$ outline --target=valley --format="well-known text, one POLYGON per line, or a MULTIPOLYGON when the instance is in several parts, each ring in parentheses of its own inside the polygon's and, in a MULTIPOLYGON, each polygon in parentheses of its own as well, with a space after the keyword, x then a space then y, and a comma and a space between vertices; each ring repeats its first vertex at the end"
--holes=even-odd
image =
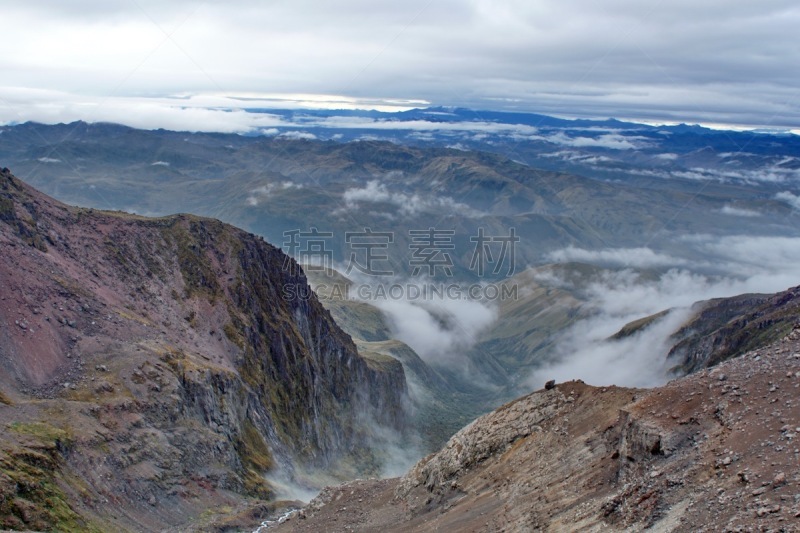
MULTIPOLYGON (((112 124, 18 125, 2 127, 0 155, 15 171, 3 170, 0 194, 0 236, 3 247, 0 344, 1 514, 8 529, 58 527, 64 531, 247 530, 281 515, 288 530, 320 529, 481 530, 593 527, 692 529, 709 482, 703 469, 720 450, 747 464, 752 480, 778 475, 751 448, 732 456, 730 435, 758 419, 750 405, 718 428, 711 408, 721 367, 720 394, 759 394, 760 387, 788 380, 774 398, 791 391, 797 298, 800 231, 790 197, 794 190, 794 139, 768 134, 773 152, 739 161, 740 175, 721 175, 734 156, 702 155, 731 141, 701 128, 645 129, 624 123, 551 122, 534 115, 513 120, 540 121, 530 139, 514 141, 507 129, 469 147, 447 135, 404 139, 401 125, 378 139, 351 138, 319 121, 315 135, 343 134, 336 140, 139 130, 112 124), (672 154, 659 176, 643 174, 662 150, 672 154), (685 489, 672 478, 683 467, 694 472, 685 489), (671 405, 684 396, 692 401, 679 414, 671 405), (648 455, 653 439, 672 449, 648 455), (552 150, 568 142, 581 156, 552 150), (707 178, 687 178, 703 163, 707 178), (782 179, 755 179, 764 172, 777 172, 782 179)), ((719 500, 738 522, 787 520, 795 510, 787 492, 796 480, 788 478, 750 506, 743 488, 730 483, 719 500)), ((795 420, 792 398, 781 396, 783 421, 795 420)), ((469 129, 463 110, 454 110, 446 123, 469 129)), ((791 455, 772 460, 789 476, 791 455)), ((427 120, 414 112, 402 120, 427 120)))

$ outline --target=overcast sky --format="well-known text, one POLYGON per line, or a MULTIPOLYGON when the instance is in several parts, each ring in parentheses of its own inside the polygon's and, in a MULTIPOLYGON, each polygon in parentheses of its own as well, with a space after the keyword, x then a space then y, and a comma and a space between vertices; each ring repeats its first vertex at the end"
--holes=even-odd
POLYGON ((714 123, 797 128, 800 124, 800 4, 795 0, 560 0, 405 0, 401 3, 358 0, 316 1, 311 0, 198 2, 183 0, 31 0, 0 4, 3 33, 0 43, 0 121, 104 120, 139 113, 158 126, 174 126, 159 110, 176 102, 167 96, 207 95, 190 103, 207 102, 209 95, 333 95, 325 105, 461 105, 482 109, 515 109, 561 115, 714 123))

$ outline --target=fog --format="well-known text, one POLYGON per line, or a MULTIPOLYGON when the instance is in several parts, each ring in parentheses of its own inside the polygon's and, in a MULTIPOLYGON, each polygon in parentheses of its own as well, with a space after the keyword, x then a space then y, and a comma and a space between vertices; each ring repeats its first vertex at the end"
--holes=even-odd
MULTIPOLYGON (((705 252, 708 258, 702 266, 714 261, 723 274, 716 276, 699 274, 687 268, 672 268, 653 279, 652 273, 647 277, 631 267, 609 272, 583 289, 591 317, 576 323, 559 334, 551 362, 533 371, 526 383, 532 388, 540 388, 549 379, 560 381, 581 379, 590 384, 647 387, 664 384, 670 377, 666 355, 671 346, 669 338, 691 315, 690 306, 698 301, 747 293, 775 293, 800 284, 800 238, 735 236, 717 239, 705 235, 684 238, 686 246, 705 252), (670 311, 635 335, 618 340, 608 339, 628 323, 666 310, 670 311)), ((652 254, 639 249, 637 253, 609 250, 594 252, 597 259, 629 257, 635 264, 637 259, 659 257, 656 263, 681 264, 685 259, 675 258, 672 262, 663 254, 652 254)), ((539 282, 552 286, 565 286, 568 282, 554 278, 550 275, 540 277, 539 282)), ((567 257, 591 258, 592 252, 571 250, 560 255, 567 257)))
MULTIPOLYGON (((497 309, 491 303, 467 298, 464 294, 452 299, 446 295, 428 295, 423 298, 413 298, 413 291, 407 291, 402 298, 379 299, 370 302, 383 312, 391 329, 393 337, 406 343, 427 363, 433 365, 454 365, 467 363, 465 352, 477 343, 481 333, 485 332, 498 318, 497 309)), ((422 290, 431 286, 419 281, 394 283, 401 286, 417 287, 422 290)))

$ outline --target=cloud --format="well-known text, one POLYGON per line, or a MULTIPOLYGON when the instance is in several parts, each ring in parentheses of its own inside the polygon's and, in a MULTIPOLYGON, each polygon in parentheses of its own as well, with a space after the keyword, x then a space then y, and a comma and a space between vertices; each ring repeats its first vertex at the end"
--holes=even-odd
POLYGON ((666 355, 671 347, 667 339, 689 316, 688 309, 678 309, 671 312, 638 334, 619 340, 608 340, 618 330, 617 326, 624 320, 604 317, 581 321, 580 330, 571 329, 559 340, 557 360, 534 371, 526 382, 533 388, 541 388, 547 380, 554 379, 558 382, 580 379, 597 386, 610 385, 644 387, 662 385, 666 380, 668 365, 666 355))
POLYGON ((363 117, 335 116, 307 122, 317 127, 351 129, 395 130, 411 130, 421 132, 481 132, 497 134, 507 134, 519 136, 535 136, 539 129, 529 125, 477 120, 469 121, 446 122, 427 120, 407 120, 399 121, 395 120, 375 119, 363 117))
POLYGON ((421 196, 417 194, 410 194, 390 191, 386 185, 381 183, 377 180, 371 180, 363 187, 349 188, 344 192, 342 197, 347 209, 355 209, 361 203, 384 203, 396 206, 400 214, 404 216, 413 216, 419 213, 445 210, 451 212, 456 212, 464 216, 479 217, 481 213, 465 204, 457 202, 450 197, 442 196, 421 196))
POLYGON ((735 206, 726 205, 721 209, 721 213, 728 215, 748 218, 752 218, 761 216, 761 213, 753 210, 741 208, 733 207, 735 206))
POLYGON ((449 298, 444 296, 427 298, 419 300, 399 299, 378 300, 373 302, 385 315, 392 331, 393 337, 406 343, 424 360, 430 364, 439 365, 449 365, 457 370, 469 361, 463 354, 477 343, 480 334, 492 325, 497 319, 497 311, 489 303, 473 300, 449 298))
MULTIPOLYGON (((793 95, 800 82, 798 70, 785 67, 795 60, 792 46, 800 12, 792 0, 776 0, 764 6, 741 0, 702 2, 675 1, 654 6, 634 0, 557 2, 422 0, 374 5, 361 0, 344 0, 335 3, 303 0, 289 4, 254 2, 250 0, 199 4, 185 0, 160 4, 149 0, 132 3, 34 1, 2 4, 0 16, 6 22, 0 56, 5 85, 38 89, 57 89, 91 98, 96 105, 113 96, 219 93, 340 94, 389 106, 423 101, 577 116, 611 116, 666 121, 713 122, 797 127, 800 109, 793 95)), ((351 105, 347 98, 336 96, 323 104, 333 107, 351 105)))
POLYGON ((777 237, 737 236, 717 237, 700 235, 685 239, 705 257, 709 263, 717 265, 726 274, 738 280, 735 285, 740 292, 776 292, 800 284, 800 237, 777 237))
POLYGON ((780 183, 788 181, 800 180, 800 170, 791 168, 785 168, 778 165, 771 165, 760 169, 750 170, 722 170, 697 167, 686 171, 679 171, 671 173, 672 176, 688 179, 697 180, 709 180, 723 182, 733 182, 737 181, 747 183, 780 183))
POLYGON ((254 207, 259 205, 264 200, 273 195, 274 191, 281 191, 291 189, 302 189, 304 185, 288 181, 284 181, 279 183, 272 182, 251 190, 249 195, 245 201, 248 206, 254 207))
POLYGON ((570 246, 566 248, 549 253, 547 259, 553 262, 582 262, 607 266, 617 266, 647 268, 652 268, 687 265, 686 260, 659 253, 649 248, 644 247, 636 248, 611 248, 600 250, 588 250, 570 246))
MULTIPOLYGON (((709 236, 695 235, 682 240, 706 258, 702 265, 715 264, 721 273, 713 276, 691 272, 697 266, 687 262, 687 268, 673 268, 653 279, 629 269, 608 272, 582 289, 589 318, 579 321, 558 336, 551 361, 534 370, 527 382, 532 388, 540 388, 549 378, 561 381, 580 378, 594 385, 654 386, 668 380, 666 355, 670 347, 669 337, 689 317, 691 305, 697 301, 749 293, 775 293, 800 284, 800 237, 709 236), (668 314, 640 333, 621 340, 608 340, 627 323, 665 310, 671 310, 668 314)), ((538 282, 552 287, 569 286, 568 282, 550 275, 537 277, 538 282)), ((613 258, 638 257, 642 252, 611 254, 613 258)), ((601 252, 598 257, 609 256, 601 252)))
POLYGON ((625 136, 617 134, 608 134, 602 135, 596 138, 590 137, 570 137, 563 133, 557 133, 557 134, 543 138, 549 142, 562 145, 585 148, 588 147, 594 147, 618 150, 629 150, 644 147, 647 143, 642 142, 642 138, 630 136, 625 136))
POLYGON ((796 195, 788 191, 784 191, 776 194, 775 198, 786 203, 794 209, 800 210, 800 196, 796 195))
POLYGON ((278 136, 280 137, 297 140, 316 140, 317 136, 309 132, 297 131, 287 131, 289 132, 282 133, 278 136))

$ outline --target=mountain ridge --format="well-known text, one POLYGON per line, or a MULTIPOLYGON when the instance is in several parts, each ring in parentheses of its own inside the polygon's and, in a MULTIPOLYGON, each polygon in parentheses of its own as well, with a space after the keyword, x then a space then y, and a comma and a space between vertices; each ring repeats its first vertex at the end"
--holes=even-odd
POLYGON ((403 477, 386 480, 359 480, 324 490, 314 501, 275 526, 278 532, 308 532, 325 523, 328 531, 566 531, 665 531, 692 532, 708 528, 731 531, 790 530, 800 515, 796 494, 800 484, 795 467, 797 457, 793 442, 800 427, 800 406, 794 397, 800 378, 800 327, 796 326, 783 339, 651 390, 590 386, 580 381, 565 382, 524 396, 474 421, 454 436, 441 450, 423 459, 403 477))
POLYGON ((65 530, 150 530, 192 522, 205 510, 275 499, 281 495, 269 475, 280 475, 302 486, 314 487, 315 476, 352 477, 357 471, 377 471, 383 459, 375 452, 375 426, 400 433, 405 429, 406 380, 400 363, 373 365, 359 355, 351 338, 339 329, 315 296, 291 301, 281 297, 283 284, 308 285, 300 266, 260 238, 217 221, 182 214, 154 220, 122 213, 68 207, 34 190, 3 169, 0 173, 0 242, 5 250, 0 269, 3 291, 0 303, 0 390, 5 401, 0 406, 0 426, 6 429, 0 447, 0 486, 3 527, 58 528, 65 530), (39 480, 46 484, 47 490, 31 489, 39 480), (45 453, 39 466, 32 453, 45 453))

